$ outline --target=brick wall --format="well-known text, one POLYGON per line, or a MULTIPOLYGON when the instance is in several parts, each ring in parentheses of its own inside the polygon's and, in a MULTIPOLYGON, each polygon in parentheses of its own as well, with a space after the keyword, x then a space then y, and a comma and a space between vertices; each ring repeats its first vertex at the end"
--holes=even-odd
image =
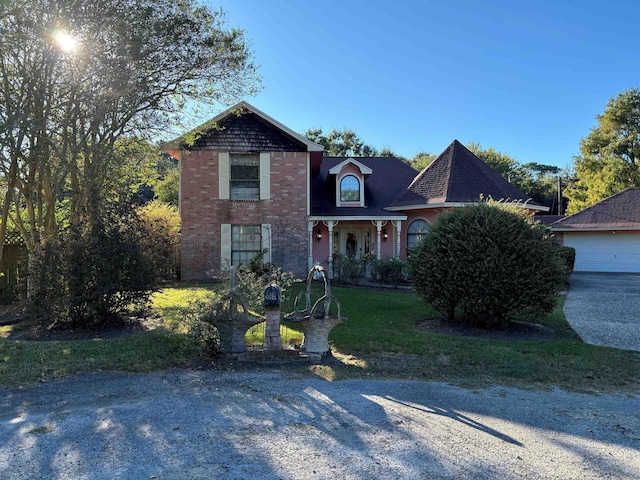
POLYGON ((182 228, 181 275, 184 280, 206 279, 221 269, 221 245, 220 224, 250 225, 271 224, 273 231, 278 232, 272 240, 272 260, 287 263, 281 266, 298 274, 306 274, 307 243, 295 240, 300 233, 306 233, 308 153, 304 152, 270 152, 271 170, 271 196, 270 200, 248 201, 218 200, 218 152, 211 150, 201 150, 189 151, 183 150, 181 161, 181 206, 182 228))

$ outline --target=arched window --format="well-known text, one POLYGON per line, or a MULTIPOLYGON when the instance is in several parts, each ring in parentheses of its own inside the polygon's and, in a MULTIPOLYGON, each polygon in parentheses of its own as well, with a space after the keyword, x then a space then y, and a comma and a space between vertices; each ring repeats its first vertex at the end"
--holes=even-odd
POLYGON ((360 185, 359 181, 355 176, 351 175, 346 175, 340 182, 340 202, 353 202, 360 201, 360 185))
POLYGON ((407 232, 407 247, 410 248, 418 246, 426 236, 429 230, 429 224, 424 220, 420 219, 416 219, 409 224, 407 232))

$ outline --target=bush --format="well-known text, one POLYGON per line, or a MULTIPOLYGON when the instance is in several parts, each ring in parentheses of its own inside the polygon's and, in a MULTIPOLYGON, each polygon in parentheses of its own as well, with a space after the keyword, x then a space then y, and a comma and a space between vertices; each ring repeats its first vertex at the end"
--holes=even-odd
POLYGON ((573 271, 575 264, 576 253, 573 247, 564 246, 560 246, 559 249, 560 258, 565 266, 566 272, 566 280, 573 271))
POLYGON ((43 325, 49 328, 97 327, 121 323, 125 314, 135 313, 147 307, 150 295, 159 282, 149 246, 147 233, 141 221, 129 205, 113 205, 86 223, 70 228, 54 240, 43 239, 39 251, 30 253, 29 270, 30 298, 43 325))
POLYGON ((220 335, 216 322, 214 307, 219 300, 219 295, 214 294, 206 299, 198 299, 193 301, 187 306, 181 309, 181 316, 187 329, 187 334, 202 356, 210 359, 214 359, 219 357, 223 354, 220 335))
POLYGON ((390 285, 397 287, 404 280, 408 266, 406 262, 398 258, 388 258, 384 259, 375 259, 371 261, 371 271, 372 281, 379 284, 390 285))
POLYGON ((171 281, 176 281, 176 248, 179 244, 180 238, 181 221, 177 207, 155 200, 139 208, 137 212, 146 233, 143 240, 147 254, 151 262, 154 273, 160 280, 171 281))
POLYGON ((516 212, 512 206, 481 203, 476 206, 453 211, 440 215, 426 238, 411 257, 411 279, 414 287, 424 301, 440 311, 450 320, 454 320, 458 311, 464 316, 459 320, 482 326, 505 326, 515 315, 528 315, 532 317, 549 313, 555 306, 557 293, 564 284, 565 269, 560 258, 559 248, 546 227, 531 224, 527 216, 516 212))
MULTIPOLYGON (((192 301, 189 306, 182 309, 181 316, 185 321, 189 335, 199 349, 202 355, 209 358, 215 358, 228 351, 231 344, 230 320, 236 312, 230 313, 227 308, 230 304, 228 299, 221 303, 221 299, 229 292, 230 269, 215 276, 223 281, 217 292, 204 299, 199 298, 192 301)), ((281 305, 285 305, 291 286, 298 281, 291 273, 283 272, 279 269, 274 268, 272 264, 262 262, 264 250, 246 266, 240 266, 236 268, 234 293, 241 298, 249 311, 258 315, 265 315, 264 298, 264 289, 273 282, 279 285, 281 290, 281 305)))
POLYGON ((367 261, 363 259, 350 256, 344 256, 336 254, 333 259, 333 270, 341 282, 357 285, 360 279, 363 275, 366 269, 366 265, 367 261))

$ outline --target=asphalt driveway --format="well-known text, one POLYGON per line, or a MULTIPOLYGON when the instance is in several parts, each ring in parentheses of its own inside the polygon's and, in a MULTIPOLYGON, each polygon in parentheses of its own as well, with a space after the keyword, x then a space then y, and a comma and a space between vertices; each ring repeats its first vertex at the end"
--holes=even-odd
POLYGON ((564 306, 565 317, 584 342, 595 345, 606 346, 629 350, 640 351, 640 274, 606 273, 578 273, 574 272, 569 279, 570 286, 564 306))

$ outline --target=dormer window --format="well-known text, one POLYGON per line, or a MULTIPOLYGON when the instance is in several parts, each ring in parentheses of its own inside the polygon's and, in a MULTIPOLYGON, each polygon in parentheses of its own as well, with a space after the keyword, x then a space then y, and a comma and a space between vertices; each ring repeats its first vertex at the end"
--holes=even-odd
POLYGON ((340 202, 360 202, 360 183, 358 179, 353 175, 346 175, 340 182, 340 202))
POLYGON ((365 207, 365 180, 366 176, 371 175, 373 170, 364 164, 352 158, 348 158, 329 169, 329 175, 335 175, 335 201, 337 207, 365 207))

